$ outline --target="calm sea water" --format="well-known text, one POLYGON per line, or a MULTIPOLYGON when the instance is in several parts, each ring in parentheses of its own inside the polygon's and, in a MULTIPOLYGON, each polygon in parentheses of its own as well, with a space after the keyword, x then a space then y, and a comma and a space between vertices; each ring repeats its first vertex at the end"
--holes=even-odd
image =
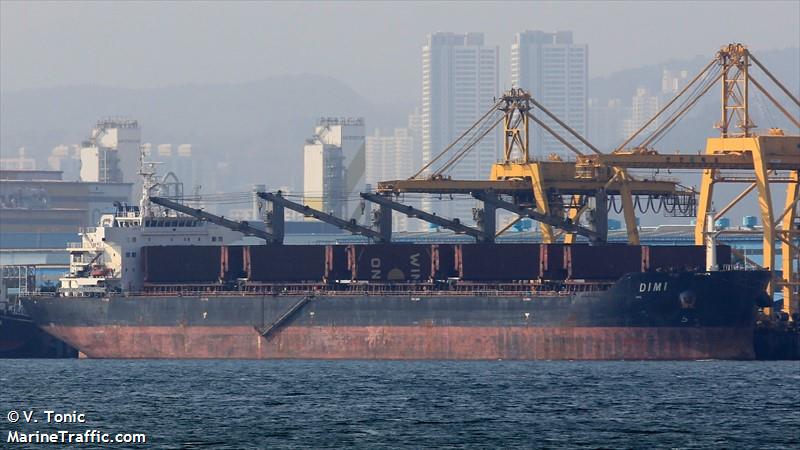
MULTIPOLYGON (((0 448, 55 448, 51 446, 7 444, 8 430, 40 431, 96 429, 105 432, 145 432, 149 443, 132 448, 219 448, 422 447, 633 448, 797 448, 800 443, 800 362, 429 362, 283 361, 70 361, 0 360, 0 448), (45 425, 43 410, 85 413, 86 424, 45 425), (34 410, 41 421, 28 425, 8 423, 7 412, 34 410)), ((99 448, 75 444, 74 448, 99 448)))

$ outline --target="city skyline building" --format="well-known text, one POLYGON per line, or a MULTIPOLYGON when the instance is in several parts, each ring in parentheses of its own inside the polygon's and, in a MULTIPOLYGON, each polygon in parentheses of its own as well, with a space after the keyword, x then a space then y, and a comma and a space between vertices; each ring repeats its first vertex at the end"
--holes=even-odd
MULTIPOLYGON (((467 33, 438 32, 429 34, 422 50, 422 66, 423 71, 421 123, 422 129, 422 164, 427 163, 479 119, 493 104, 493 99, 497 97, 499 84, 499 48, 485 44, 483 33, 471 32, 467 33)), ((457 164, 446 174, 455 179, 485 179, 498 156, 499 133, 489 133, 457 164)), ((423 208, 447 217, 456 218, 468 222, 472 221, 472 209, 477 203, 473 200, 435 201, 429 198, 423 204, 423 208)))
POLYGON ((375 129, 373 134, 366 137, 366 183, 374 188, 379 181, 409 178, 413 173, 413 152, 415 145, 413 136, 408 128, 395 128, 391 134, 382 134, 380 129, 375 129))
MULTIPOLYGON (((530 92, 533 97, 582 136, 586 136, 588 131, 588 44, 574 44, 572 31, 545 32, 541 31, 524 31, 515 34, 515 41, 511 46, 511 85, 530 92)), ((572 156, 571 152, 555 138, 536 125, 532 130, 532 153, 543 159, 552 152, 561 156, 572 156)), ((581 144, 547 116, 534 110, 533 113, 573 144, 580 148, 581 144)))
POLYGON ((597 147, 602 151, 607 152, 613 151, 617 146, 623 142, 624 136, 624 126, 625 120, 629 118, 631 108, 623 105, 621 99, 615 98, 610 100, 603 105, 597 99, 593 98, 589 100, 589 124, 588 139, 597 147))
POLYGON ((35 158, 27 157, 26 148, 22 147, 18 149, 16 157, 8 157, 0 158, 0 170, 36 170, 37 164, 35 158))
MULTIPOLYGON (((630 117, 623 121, 623 134, 626 139, 642 127, 658 112, 660 103, 658 95, 651 95, 649 91, 643 87, 639 87, 631 100, 630 117)), ((659 125, 660 120, 656 119, 645 129, 644 134, 652 132, 659 125)))
POLYGON ((412 167, 415 172, 421 168, 423 164, 422 141, 422 115, 419 108, 415 108, 408 116, 407 124, 407 128, 413 140, 414 147, 412 151, 412 167))
POLYGON ((663 96, 671 97, 678 93, 689 81, 689 74, 688 70, 671 70, 664 68, 662 71, 662 83, 661 92, 663 96))
MULTIPOLYGON (((383 134, 377 128, 372 135, 366 137, 366 183, 373 191, 377 186, 378 182, 389 180, 408 179, 415 171, 413 164, 414 152, 416 146, 412 132, 407 128, 395 128, 392 134, 383 134)), ((397 213, 393 215, 393 229, 397 231, 408 231, 408 217, 397 213)))

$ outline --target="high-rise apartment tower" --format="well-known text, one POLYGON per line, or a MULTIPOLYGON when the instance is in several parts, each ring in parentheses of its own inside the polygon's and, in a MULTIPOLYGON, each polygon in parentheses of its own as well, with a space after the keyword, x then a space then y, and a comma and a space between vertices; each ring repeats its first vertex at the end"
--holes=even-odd
MULTIPOLYGON (((479 119, 493 104, 493 98, 498 96, 498 47, 484 45, 483 33, 462 33, 438 32, 427 35, 427 43, 423 47, 423 88, 421 117, 422 125, 422 146, 423 162, 428 162, 479 119)), ((489 133, 469 154, 447 173, 454 179, 486 179, 493 163, 497 161, 498 143, 498 133, 489 133)), ((463 221, 471 221, 475 202, 470 200, 459 200, 451 201, 426 202, 422 206, 447 217, 457 217, 463 221)))
MULTIPOLYGON (((574 44, 571 31, 558 31, 553 33, 538 31, 524 31, 515 35, 515 41, 511 47, 511 77, 512 85, 529 91, 540 103, 581 135, 586 136, 588 128, 588 46, 584 44, 574 44)), ((533 130, 531 142, 533 154, 544 157, 551 153, 571 156, 570 151, 545 131, 537 127, 533 130)), ((570 136, 541 112, 533 111, 536 116, 580 148, 578 141, 570 136)))

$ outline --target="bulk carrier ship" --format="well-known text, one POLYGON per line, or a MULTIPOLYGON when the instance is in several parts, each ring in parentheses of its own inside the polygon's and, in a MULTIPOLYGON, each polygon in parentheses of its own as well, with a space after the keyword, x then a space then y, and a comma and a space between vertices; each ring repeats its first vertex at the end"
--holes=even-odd
MULTIPOLYGON (((146 197, 140 207, 119 206, 116 212, 101 217, 99 226, 81 231, 82 241, 69 248, 71 267, 57 294, 39 294, 23 299, 25 309, 42 329, 76 348, 89 358, 254 358, 403 359, 518 359, 522 360, 587 359, 754 359, 753 339, 756 309, 769 303, 765 289, 772 275, 767 271, 692 271, 693 266, 703 266, 707 250, 699 246, 672 247, 616 245, 494 244, 242 245, 243 233, 191 217, 154 215, 146 197)), ((721 266, 730 262, 730 247, 715 248, 721 266)))
POLYGON ((82 242, 71 249, 71 271, 55 296, 35 295, 24 299, 24 307, 40 327, 93 358, 321 358, 386 359, 754 359, 754 342, 765 349, 780 341, 789 358, 800 353, 800 333, 796 332, 797 248, 800 139, 775 128, 757 135, 747 109, 747 89, 735 96, 730 86, 747 86, 750 60, 770 74, 741 43, 723 46, 712 61, 659 112, 612 153, 603 153, 521 88, 510 89, 476 122, 408 180, 379 182, 375 193, 361 193, 362 198, 379 206, 372 229, 282 198, 280 194, 258 193, 268 203, 263 228, 239 223, 163 199, 152 198, 147 173, 140 205, 102 216, 100 226, 82 232, 82 242), (714 222, 757 186, 762 222, 764 270, 731 270, 732 248, 716 245, 714 222), (708 139, 704 155, 660 154, 651 147, 718 79, 723 87, 721 137, 708 139), (285 207, 372 239, 369 245, 283 245, 285 207), (695 246, 639 246, 636 207, 640 213, 657 212, 695 219, 695 246), (451 180, 447 172, 501 121, 503 125, 503 159, 493 166, 488 180, 451 180), (392 210, 472 237, 475 244, 404 244, 392 242, 392 210), (476 226, 470 226, 393 200, 405 194, 468 195, 483 206, 474 210, 476 226), (495 243, 498 208, 539 222, 543 243, 503 245, 495 243), (570 163, 553 154, 544 161, 532 158, 529 142, 530 121, 553 136, 578 158, 570 163), (675 181, 634 173, 636 169, 702 169, 700 195, 675 181), (717 214, 713 210, 714 183, 757 180, 717 214), (622 213, 629 245, 608 245, 608 210, 622 213), (770 184, 788 182, 784 213, 773 213, 770 184), (758 321, 774 324, 777 338, 754 339, 758 321), (771 311, 775 289, 783 291, 783 310, 777 315, 771 311), (188 215, 179 217, 155 212, 151 202, 188 215), (264 238, 264 245, 243 245, 244 234, 264 238), (539 118, 546 117, 567 132, 566 139, 539 118), (782 249, 782 271, 775 271, 777 241, 782 249), (649 125, 663 114, 669 118, 651 132, 649 125), (722 170, 740 171, 748 176, 725 178, 722 170))

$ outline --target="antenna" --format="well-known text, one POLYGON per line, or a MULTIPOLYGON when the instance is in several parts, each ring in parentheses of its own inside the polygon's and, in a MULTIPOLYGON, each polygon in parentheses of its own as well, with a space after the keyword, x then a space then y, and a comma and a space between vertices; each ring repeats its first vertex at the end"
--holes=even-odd
POLYGON ((153 180, 156 173, 155 167, 158 162, 153 162, 145 161, 146 144, 140 145, 139 164, 139 169, 138 173, 142 179, 142 195, 140 201, 140 217, 148 217, 152 216, 152 207, 150 199, 153 189, 161 185, 153 180))

